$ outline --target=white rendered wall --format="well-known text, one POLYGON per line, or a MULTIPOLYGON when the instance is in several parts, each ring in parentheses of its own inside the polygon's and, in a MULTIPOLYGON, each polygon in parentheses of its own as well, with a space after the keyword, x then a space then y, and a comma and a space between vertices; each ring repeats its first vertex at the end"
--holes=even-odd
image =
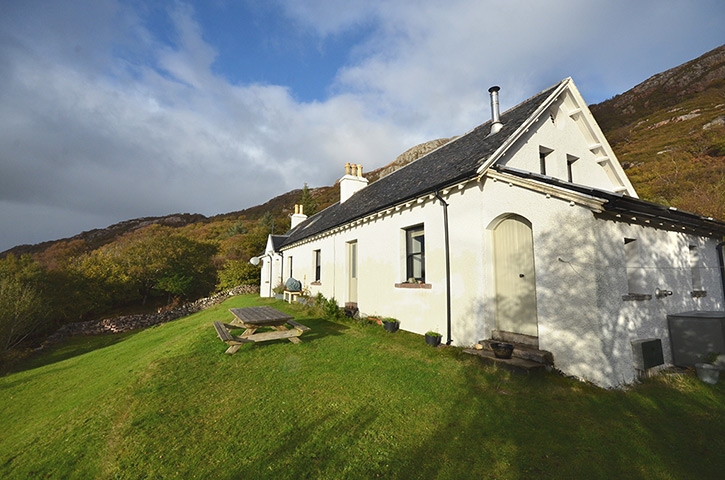
POLYGON ((632 382, 636 377, 632 361, 631 341, 652 338, 661 338, 666 363, 673 362, 666 315, 695 310, 710 310, 723 311, 724 305, 716 250, 717 240, 676 232, 658 230, 651 227, 606 221, 598 221, 609 226, 605 229, 599 229, 598 241, 601 246, 596 261, 598 266, 597 279, 601 315, 599 331, 602 348, 607 358, 606 369, 609 373, 608 381, 615 385, 632 382), (645 293, 651 295, 650 300, 622 300, 628 289, 623 242, 625 238, 636 238, 640 245, 639 249, 645 293), (692 297, 692 276, 689 258, 689 245, 698 245, 701 261, 700 271, 703 289, 707 292, 705 298, 692 297), (658 288, 674 292, 671 296, 657 298, 654 291, 658 288))
POLYGON ((282 264, 282 256, 276 253, 268 253, 261 257, 262 267, 260 277, 260 297, 272 297, 275 295, 273 289, 282 282, 281 268, 282 264))
POLYGON ((546 156, 546 175, 565 181, 568 181, 567 155, 579 158, 572 165, 572 182, 612 192, 625 187, 617 179, 611 166, 605 163, 601 165, 596 161, 605 155, 603 148, 592 149, 592 145, 599 141, 588 132, 583 120, 576 116, 577 120, 569 116, 569 112, 577 107, 571 94, 567 92, 547 110, 527 133, 517 141, 512 150, 517 152, 513 157, 504 157, 500 163, 514 168, 541 174, 539 152, 541 146, 554 151, 546 156))

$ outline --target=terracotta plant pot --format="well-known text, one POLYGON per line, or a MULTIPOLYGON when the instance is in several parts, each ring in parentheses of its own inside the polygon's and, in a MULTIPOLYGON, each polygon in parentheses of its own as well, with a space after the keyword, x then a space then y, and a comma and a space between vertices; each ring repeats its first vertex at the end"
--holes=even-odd
POLYGON ((514 349, 513 345, 506 343, 496 342, 498 343, 492 343, 491 346, 492 349, 496 358, 508 359, 511 358, 514 349))

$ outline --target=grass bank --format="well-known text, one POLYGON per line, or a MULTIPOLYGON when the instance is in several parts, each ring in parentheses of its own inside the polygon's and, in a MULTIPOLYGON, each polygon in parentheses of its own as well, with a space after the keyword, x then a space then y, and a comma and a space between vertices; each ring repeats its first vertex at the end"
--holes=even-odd
POLYGON ((725 385, 707 386, 691 376, 665 376, 627 391, 608 391, 553 375, 526 377, 486 367, 454 348, 434 349, 426 346, 422 337, 404 332, 389 334, 379 327, 327 322, 284 304, 243 295, 198 314, 146 330, 113 336, 77 338, 26 361, 19 370, 0 379, 0 478, 370 478, 718 478, 725 469, 725 385), (211 321, 232 319, 227 308, 269 304, 296 315, 299 322, 311 327, 298 346, 285 341, 243 346, 235 356, 223 355, 226 346, 217 339, 211 321))

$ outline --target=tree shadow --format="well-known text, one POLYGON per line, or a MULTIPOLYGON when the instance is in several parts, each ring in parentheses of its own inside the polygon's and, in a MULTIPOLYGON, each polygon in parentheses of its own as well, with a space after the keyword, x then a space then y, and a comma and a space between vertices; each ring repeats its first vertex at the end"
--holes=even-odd
POLYGON ((28 356, 10 364, 4 367, 0 375, 5 376, 13 373, 17 373, 49 365, 101 349, 115 345, 128 339, 142 330, 141 329, 132 331, 114 334, 79 336, 74 336, 65 339, 61 342, 42 349, 32 353, 28 356))
POLYGON ((492 367, 484 367, 471 358, 460 392, 451 403, 456 406, 431 422, 431 430, 414 445, 399 449, 394 455, 399 460, 388 473, 390 478, 715 478, 725 467, 725 457, 719 454, 725 446, 725 440, 718 433, 725 425, 721 408, 712 415, 702 414, 713 410, 713 399, 661 385, 645 386, 629 392, 606 390, 551 374, 528 375, 514 374, 492 367))
POLYGON ((691 296, 691 268, 689 262, 689 245, 695 244, 706 250, 698 238, 679 232, 663 232, 644 226, 572 210, 572 213, 555 213, 543 226, 534 225, 537 311, 540 349, 553 352, 556 366, 567 373, 609 387, 632 383, 636 378, 632 341, 661 338, 665 363, 672 362, 667 315, 692 310, 720 310, 723 305, 718 287, 716 251, 702 251, 702 281, 711 287, 707 297, 699 299, 691 296), (633 266, 625 249, 625 239, 637 239, 638 248, 636 261, 633 266), (672 296, 659 298, 654 294, 657 288, 674 291, 672 296), (632 277, 637 278, 642 291, 630 292, 632 277), (630 293, 647 294, 639 299, 631 299, 630 293))

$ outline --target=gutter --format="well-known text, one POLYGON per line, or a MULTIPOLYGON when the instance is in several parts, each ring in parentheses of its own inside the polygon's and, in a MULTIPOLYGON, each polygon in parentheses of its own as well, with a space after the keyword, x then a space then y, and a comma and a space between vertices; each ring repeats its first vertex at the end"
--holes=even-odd
POLYGON ((721 277, 721 284, 723 292, 723 305, 725 310, 725 261, 723 248, 725 247, 725 242, 720 242, 716 247, 718 254, 718 258, 719 266, 721 277))
POLYGON ((450 290, 451 292, 450 283, 450 260, 449 237, 448 214, 448 204, 440 195, 439 191, 435 191, 435 196, 441 203, 443 207, 444 227, 444 244, 446 260, 446 297, 447 319, 447 338, 446 345, 450 345, 452 343, 451 332, 451 301, 450 290))

